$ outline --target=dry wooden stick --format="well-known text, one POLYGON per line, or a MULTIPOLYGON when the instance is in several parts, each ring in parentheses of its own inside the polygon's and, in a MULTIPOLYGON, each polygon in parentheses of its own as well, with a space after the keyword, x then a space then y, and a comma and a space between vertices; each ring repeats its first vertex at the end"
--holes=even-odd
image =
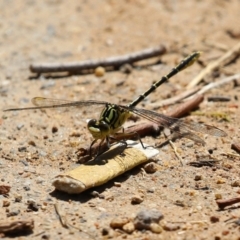
POLYGON ((163 54, 166 52, 166 48, 162 45, 159 46, 154 48, 150 48, 137 52, 121 56, 110 57, 105 59, 93 60, 87 60, 79 62, 63 63, 50 63, 34 64, 30 65, 30 70, 31 72, 41 74, 41 73, 58 72, 78 72, 84 70, 94 69, 99 66, 106 67, 119 67, 127 63, 133 64, 132 63, 134 62, 149 58, 158 56, 163 54))
POLYGON ((175 118, 179 118, 184 116, 191 111, 197 108, 202 101, 203 101, 204 97, 202 94, 196 94, 194 97, 183 103, 174 109, 170 111, 168 111, 166 115, 175 118))
POLYGON ((207 74, 211 73, 214 69, 219 68, 220 68, 230 62, 234 59, 240 55, 240 42, 236 45, 222 56, 222 57, 215 61, 211 63, 204 69, 188 84, 187 89, 190 89, 198 84, 207 74))
POLYGON ((233 198, 224 200, 217 200, 216 202, 218 206, 220 209, 224 209, 225 207, 230 206, 237 203, 240 203, 240 197, 235 197, 237 198, 233 198))

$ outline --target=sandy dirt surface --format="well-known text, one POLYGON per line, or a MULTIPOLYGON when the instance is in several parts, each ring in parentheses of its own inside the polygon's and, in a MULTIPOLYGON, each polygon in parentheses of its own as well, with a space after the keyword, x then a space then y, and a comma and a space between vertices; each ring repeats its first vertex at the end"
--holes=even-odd
MULTIPOLYGON (((86 127, 86 119, 94 117, 85 115, 81 110, 60 113, 51 111, 46 113, 39 110, 16 112, 1 112, 0 125, 0 186, 10 186, 10 191, 0 194, 0 232, 3 232, 3 223, 21 220, 27 221, 34 220, 33 231, 25 235, 20 232, 15 239, 186 239, 240 239, 240 225, 237 221, 240 217, 240 203, 227 207, 220 211, 216 203, 217 198, 228 199, 240 197, 240 155, 231 148, 231 144, 240 141, 240 113, 239 109, 240 87, 239 80, 213 89, 207 92, 197 111, 201 113, 188 115, 186 119, 213 125, 225 131, 229 136, 222 138, 199 134, 208 143, 204 146, 195 145, 188 139, 178 140, 174 143, 183 162, 183 167, 170 145, 163 147, 155 158, 157 170, 154 174, 143 174, 140 166, 105 184, 77 195, 70 195, 56 191, 52 185, 52 179, 57 175, 79 166, 76 150, 80 147, 88 147, 93 140, 86 127), (131 223, 140 211, 154 215, 158 214, 160 222, 153 224, 150 230, 144 229, 136 230, 131 223), (197 167, 188 164, 200 160, 210 161, 217 160, 211 165, 197 167), (62 216, 67 219, 68 229, 62 225, 54 207, 56 203, 62 216), (222 96, 230 98, 227 102, 212 102, 207 99, 212 96, 222 96), (140 199, 138 204, 132 204, 132 197, 140 199)), ((1 0, 0 5, 0 50, 1 66, 0 79, 1 109, 8 107, 24 107, 31 106, 31 98, 38 96, 71 100, 102 100, 114 103, 127 104, 143 92, 154 82, 158 80, 187 55, 194 51, 203 51, 199 61, 173 78, 148 97, 139 107, 151 109, 151 104, 184 92, 188 83, 209 63, 219 58, 240 42, 239 22, 240 0, 178 1, 130 1, 78 1, 48 0, 44 1, 22 0, 15 1, 1 0), (131 53, 161 44, 166 47, 167 53, 160 57, 144 61, 144 63, 158 63, 148 67, 135 67, 129 75, 118 71, 107 72, 103 77, 97 77, 93 74, 61 76, 41 75, 37 80, 29 70, 30 64, 45 62, 67 62, 103 58, 131 53)), ((239 72, 240 62, 238 57, 224 67, 207 75, 198 86, 203 86, 239 72)), ((162 133, 157 140, 149 135, 141 140, 152 145, 165 140, 162 133)), ((156 110, 163 113, 177 106, 175 105, 156 110)))

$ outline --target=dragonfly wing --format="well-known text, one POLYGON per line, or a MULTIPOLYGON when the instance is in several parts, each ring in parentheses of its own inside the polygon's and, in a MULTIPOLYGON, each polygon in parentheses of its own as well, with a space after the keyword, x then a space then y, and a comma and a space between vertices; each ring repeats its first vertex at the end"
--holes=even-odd
POLYGON ((36 97, 31 100, 31 101, 34 105, 40 108, 55 108, 76 107, 91 106, 98 105, 103 106, 107 104, 107 102, 101 101, 92 100, 84 101, 72 101, 57 99, 48 98, 40 97, 36 97))
POLYGON ((138 115, 153 122, 168 128, 174 131, 182 133, 185 133, 193 131, 199 132, 219 137, 223 137, 227 135, 225 132, 220 129, 213 126, 201 123, 191 122, 186 122, 180 119, 174 118, 169 117, 164 115, 150 110, 134 108, 130 108, 129 110, 137 115, 138 115))
POLYGON ((98 118, 101 111, 108 103, 104 101, 89 100, 87 101, 72 101, 57 99, 48 98, 40 97, 36 97, 31 100, 33 105, 36 105, 32 107, 18 108, 9 108, 4 110, 7 111, 18 111, 25 110, 46 109, 50 109, 49 110, 53 116, 57 113, 59 114, 68 112, 67 116, 78 116, 78 117, 83 119, 92 118, 98 118))

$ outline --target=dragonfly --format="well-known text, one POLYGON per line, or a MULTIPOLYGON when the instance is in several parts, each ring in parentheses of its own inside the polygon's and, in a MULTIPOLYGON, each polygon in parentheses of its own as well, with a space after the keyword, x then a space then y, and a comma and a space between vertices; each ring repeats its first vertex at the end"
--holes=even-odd
MULTIPOLYGON (((110 147, 110 139, 112 138, 123 129, 123 124, 134 114, 173 131, 176 135, 191 139, 196 143, 205 144, 204 140, 193 132, 198 132, 219 137, 224 137, 228 135, 222 130, 216 127, 202 123, 193 122, 189 122, 176 118, 169 117, 163 114, 153 111, 141 108, 137 108, 136 106, 161 85, 179 72, 192 65, 200 56, 200 52, 194 52, 181 61, 181 62, 166 75, 162 77, 159 81, 151 85, 152 86, 128 105, 123 105, 111 103, 104 101, 91 100, 83 101, 72 101, 40 97, 36 97, 31 100, 34 107, 14 108, 5 109, 4 111, 19 111, 23 110, 65 108, 69 109, 74 108, 80 109, 93 108, 99 106, 103 108, 98 119, 90 119, 87 124, 88 129, 94 139, 90 146, 90 151, 91 153, 91 148, 96 141, 100 140, 99 147, 105 141, 107 142, 107 146, 110 147)), ((139 139, 143 147, 144 147, 140 139, 139 139)))

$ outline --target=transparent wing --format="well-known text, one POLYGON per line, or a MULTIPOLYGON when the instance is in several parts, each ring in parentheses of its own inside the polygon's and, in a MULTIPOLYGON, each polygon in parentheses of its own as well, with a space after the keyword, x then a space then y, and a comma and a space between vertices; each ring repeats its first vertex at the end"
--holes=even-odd
POLYGON ((64 114, 63 117, 67 119, 68 118, 69 119, 73 117, 77 120, 85 120, 89 118, 93 119, 94 117, 95 119, 99 118, 99 116, 102 110, 108 103, 104 101, 89 100, 87 101, 72 101, 57 99, 48 98, 40 97, 36 97, 31 100, 33 105, 36 105, 32 107, 18 108, 11 108, 3 110, 5 111, 15 111, 41 109, 46 109, 48 115, 58 119, 60 118, 60 114, 64 114))
POLYGON ((98 106, 103 107, 108 103, 104 101, 89 100, 87 101, 72 101, 57 99, 48 98, 40 97, 36 97, 31 100, 31 101, 35 106, 34 107, 18 108, 11 108, 3 110, 5 111, 15 111, 26 110, 37 109, 56 108, 66 108, 75 107, 79 108, 83 107, 98 106))
MULTIPOLYGON (((191 131, 199 132, 218 137, 224 137, 228 135, 225 132, 220 129, 213 126, 201 123, 191 122, 187 122, 180 119, 174 118, 169 117, 164 115, 150 110, 134 108, 129 108, 128 110, 139 116, 149 120, 150 121, 158 124, 164 127, 166 127, 172 130, 177 135, 188 138, 196 142, 203 143, 205 142, 198 136, 191 131)), ((121 107, 124 108, 124 106, 121 107)))
POLYGON ((34 105, 37 106, 34 108, 55 108, 64 107, 62 108, 69 107, 78 107, 80 108, 84 106, 88 106, 86 107, 97 105, 103 106, 109 103, 102 101, 91 100, 85 101, 70 101, 58 99, 45 98, 41 97, 36 97, 31 100, 34 105))

